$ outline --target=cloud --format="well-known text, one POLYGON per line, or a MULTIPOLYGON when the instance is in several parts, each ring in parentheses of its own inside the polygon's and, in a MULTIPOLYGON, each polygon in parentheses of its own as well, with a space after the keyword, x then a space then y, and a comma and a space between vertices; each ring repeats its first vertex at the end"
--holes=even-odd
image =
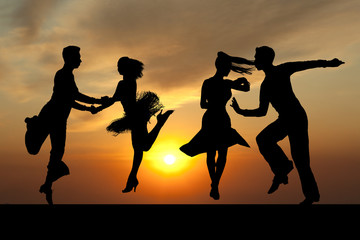
POLYGON ((26 0, 14 11, 13 20, 13 24, 17 27, 23 29, 23 41, 26 42, 33 40, 37 37, 47 17, 51 15, 53 10, 56 6, 59 0, 26 0))
MULTIPOLYGON (((139 89, 152 90, 172 102, 177 97, 177 105, 195 98, 199 93, 202 81, 215 73, 214 63, 217 51, 222 50, 231 54, 253 59, 255 46, 270 45, 277 51, 276 61, 303 60, 315 57, 328 57, 332 52, 341 53, 341 47, 349 43, 356 44, 355 39, 359 39, 356 24, 350 24, 357 18, 360 7, 358 1, 301 1, 297 2, 280 0, 268 1, 216 1, 183 1, 113 1, 109 0, 99 1, 23 1, 13 12, 13 28, 7 35, 0 38, 2 56, 0 60, 1 69, 12 69, 6 73, 1 73, 2 82, 7 82, 8 88, 22 85, 25 92, 18 92, 16 98, 27 95, 25 99, 38 96, 40 91, 48 96, 54 74, 62 65, 61 52, 62 48, 69 44, 80 45, 83 63, 75 73, 79 89, 85 93, 98 95, 112 94, 117 82, 121 78, 116 71, 116 63, 119 57, 126 55, 140 60, 145 63, 144 77, 139 80, 139 89)), ((250 81, 259 81, 255 74, 249 77, 250 81)))
MULTIPOLYGON (((217 51, 221 50, 252 59, 256 45, 270 45, 279 50, 279 56, 301 56, 315 51, 319 51, 319 47, 333 46, 338 42, 334 39, 325 39, 325 42, 312 39, 310 33, 320 38, 322 30, 326 32, 325 37, 329 37, 328 29, 323 27, 331 23, 332 29, 338 29, 343 23, 338 23, 344 16, 339 15, 339 7, 343 11, 351 8, 353 3, 341 3, 334 1, 305 1, 298 2, 280 1, 254 1, 250 2, 240 1, 162 1, 155 2, 143 1, 104 1, 93 3, 79 19, 77 27, 95 48, 93 53, 117 56, 127 55, 140 59, 145 63, 146 71, 142 83, 164 91, 198 86, 205 77, 210 77, 214 72, 214 62, 217 51), (281 48, 282 44, 286 44, 286 49, 281 48), (302 39, 301 43, 296 41, 302 39)), ((325 52, 330 50, 325 48, 325 52)))

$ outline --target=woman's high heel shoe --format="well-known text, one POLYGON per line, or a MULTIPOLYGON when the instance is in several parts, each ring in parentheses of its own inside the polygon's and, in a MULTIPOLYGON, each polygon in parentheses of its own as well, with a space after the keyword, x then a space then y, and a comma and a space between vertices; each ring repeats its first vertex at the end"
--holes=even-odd
POLYGON ((49 205, 53 205, 52 195, 52 191, 51 187, 46 186, 48 185, 43 184, 40 188, 39 192, 42 193, 44 193, 46 197, 46 201, 47 201, 49 205))
POLYGON ((157 120, 158 122, 161 126, 165 124, 165 123, 169 117, 174 111, 175 110, 169 110, 164 113, 162 113, 162 109, 161 111, 157 116, 157 120))
POLYGON ((136 192, 136 188, 139 183, 137 179, 135 178, 133 179, 128 179, 127 185, 126 185, 125 189, 122 190, 123 193, 127 193, 132 191, 133 188, 135 193, 136 192))
POLYGON ((215 200, 219 200, 220 196, 218 188, 218 186, 216 185, 211 184, 211 186, 210 197, 211 197, 215 200))

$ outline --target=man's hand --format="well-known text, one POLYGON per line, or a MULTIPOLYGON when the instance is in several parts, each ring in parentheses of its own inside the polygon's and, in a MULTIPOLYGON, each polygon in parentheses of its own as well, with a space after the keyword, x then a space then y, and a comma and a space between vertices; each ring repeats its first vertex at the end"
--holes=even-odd
POLYGON ((344 64, 344 62, 339 60, 340 59, 335 58, 330 61, 328 61, 329 65, 329 67, 337 67, 343 64, 344 64))
POLYGON ((235 111, 236 112, 240 114, 241 110, 238 104, 236 99, 233 97, 232 99, 232 103, 230 105, 235 111))

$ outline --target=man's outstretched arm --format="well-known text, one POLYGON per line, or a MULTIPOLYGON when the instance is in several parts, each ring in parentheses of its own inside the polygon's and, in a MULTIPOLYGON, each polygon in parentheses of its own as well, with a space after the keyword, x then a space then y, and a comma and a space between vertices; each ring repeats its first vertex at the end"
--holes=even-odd
POLYGON ((75 101, 72 106, 72 108, 82 111, 89 111, 89 112, 91 111, 93 107, 89 107, 78 103, 78 102, 75 101))
POLYGON ((108 97, 106 97, 106 96, 99 99, 94 98, 86 95, 82 93, 78 92, 76 99, 77 100, 84 103, 93 104, 103 104, 106 100, 107 102, 108 97))
POLYGON ((337 67, 345 63, 336 58, 333 59, 329 61, 327 60, 317 60, 307 61, 291 62, 285 63, 281 65, 284 69, 284 70, 289 72, 291 74, 295 72, 301 71, 314 68, 318 68, 323 67, 323 68, 328 67, 337 67))

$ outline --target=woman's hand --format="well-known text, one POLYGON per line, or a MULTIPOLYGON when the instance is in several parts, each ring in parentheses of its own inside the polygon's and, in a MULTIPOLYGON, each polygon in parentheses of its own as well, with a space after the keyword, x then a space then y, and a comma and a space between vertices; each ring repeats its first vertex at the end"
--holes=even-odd
POLYGON ((244 91, 244 92, 248 92, 250 89, 250 84, 247 80, 246 78, 242 77, 240 78, 239 78, 235 80, 234 81, 235 86, 238 86, 238 89, 244 91))
POLYGON ((98 107, 94 107, 93 105, 91 106, 89 111, 93 114, 95 114, 99 112, 100 111, 98 107))

